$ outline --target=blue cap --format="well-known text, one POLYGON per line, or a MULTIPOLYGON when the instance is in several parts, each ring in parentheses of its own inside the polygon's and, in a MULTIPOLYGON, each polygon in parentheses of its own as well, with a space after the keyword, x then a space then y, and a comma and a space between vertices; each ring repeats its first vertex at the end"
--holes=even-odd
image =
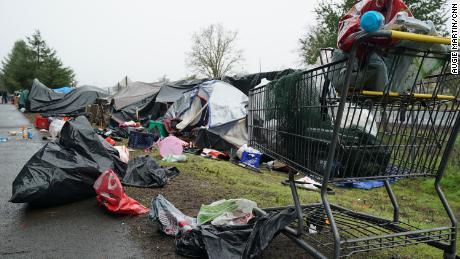
POLYGON ((384 18, 384 17, 380 12, 376 11, 368 11, 361 16, 360 20, 360 24, 361 28, 367 32, 374 32, 378 30, 383 26, 384 18))

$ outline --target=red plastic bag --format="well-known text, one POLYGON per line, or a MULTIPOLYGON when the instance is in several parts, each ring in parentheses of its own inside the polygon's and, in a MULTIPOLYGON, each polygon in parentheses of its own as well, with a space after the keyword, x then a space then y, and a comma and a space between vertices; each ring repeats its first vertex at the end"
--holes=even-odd
POLYGON ((93 186, 97 194, 96 199, 108 210, 115 213, 122 214, 136 215, 148 213, 150 210, 135 200, 127 196, 117 175, 111 170, 107 170, 99 176, 93 186))
MULTIPOLYGON (((400 0, 364 0, 357 3, 350 9, 346 15, 340 18, 339 23, 339 29, 338 33, 337 46, 342 50, 346 52, 350 50, 352 46, 356 36, 357 32, 360 32, 361 30, 359 22, 361 17, 365 12, 370 11, 377 11, 383 14, 385 18, 384 24, 386 24, 394 18, 398 12, 403 11, 407 12, 409 17, 413 16, 411 12, 404 2, 400 0)), ((391 41, 386 40, 383 42, 378 43, 390 43, 391 41)))

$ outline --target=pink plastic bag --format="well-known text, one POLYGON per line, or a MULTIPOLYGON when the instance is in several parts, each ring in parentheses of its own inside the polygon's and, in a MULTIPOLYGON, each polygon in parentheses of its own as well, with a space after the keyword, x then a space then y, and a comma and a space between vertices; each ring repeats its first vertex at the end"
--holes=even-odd
POLYGON ((117 175, 111 170, 107 170, 99 176, 93 186, 97 194, 96 198, 100 204, 101 204, 108 210, 115 213, 121 214, 138 215, 148 213, 150 210, 135 200, 126 195, 123 188, 121 183, 117 175))
POLYGON ((171 155, 181 155, 183 152, 183 146, 188 144, 187 142, 183 141, 178 138, 174 136, 169 136, 159 141, 158 140, 157 144, 160 150, 160 154, 163 158, 168 156, 171 155))

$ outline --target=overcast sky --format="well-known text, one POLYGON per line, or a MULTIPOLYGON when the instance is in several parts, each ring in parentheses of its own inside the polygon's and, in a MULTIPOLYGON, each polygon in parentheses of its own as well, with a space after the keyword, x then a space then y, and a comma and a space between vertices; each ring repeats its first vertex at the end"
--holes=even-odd
POLYGON ((9 53, 15 41, 33 33, 35 29, 40 29, 43 37, 51 47, 55 49, 65 65, 72 67, 76 74, 79 84, 89 84, 99 86, 113 85, 126 74, 133 80, 151 82, 166 74, 171 79, 179 79, 191 73, 185 65, 185 54, 190 48, 192 33, 211 23, 222 23, 226 28, 239 31, 238 45, 244 52, 245 61, 244 66, 246 72, 259 72, 259 58, 262 65, 262 71, 277 70, 292 67, 299 67, 298 40, 306 31, 307 26, 314 23, 313 7, 316 1, 298 0, 281 1, 277 0, 234 0, 230 1, 208 0, 171 0, 167 1, 139 0, 124 1, 118 0, 75 0, 71 1, 57 0, 0 0, 0 55, 2 59, 9 53))

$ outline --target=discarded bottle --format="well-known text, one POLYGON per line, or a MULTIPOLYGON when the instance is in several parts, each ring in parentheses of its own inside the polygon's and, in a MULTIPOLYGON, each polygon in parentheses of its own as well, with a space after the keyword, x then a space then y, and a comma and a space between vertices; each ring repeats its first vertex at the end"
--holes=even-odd
POLYGON ((30 129, 27 133, 28 135, 28 139, 32 139, 33 137, 33 133, 30 129))
POLYGON ((384 23, 384 18, 383 14, 377 11, 368 11, 361 16, 360 21, 360 25, 363 30, 367 32, 374 32, 379 30, 383 27, 384 23))

